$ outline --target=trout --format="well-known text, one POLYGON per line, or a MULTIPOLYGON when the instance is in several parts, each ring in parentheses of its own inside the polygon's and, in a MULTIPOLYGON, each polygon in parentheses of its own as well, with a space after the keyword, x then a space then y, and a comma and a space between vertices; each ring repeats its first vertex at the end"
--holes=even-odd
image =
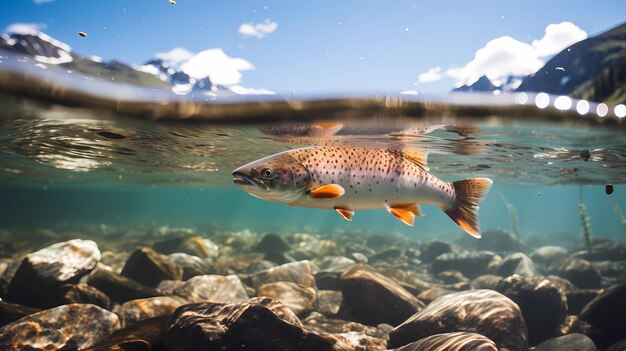
POLYGON ((486 196, 493 184, 489 178, 473 178, 447 183, 429 173, 425 151, 398 149, 378 149, 339 147, 308 147, 282 152, 254 161, 236 169, 232 174, 234 183, 249 194, 265 200, 295 206, 328 209, 333 209, 345 219, 352 220, 356 210, 385 209, 405 224, 413 227, 416 216, 422 216, 420 204, 434 205, 442 209, 456 224, 473 237, 480 238, 481 234, 478 219, 479 202, 486 196))

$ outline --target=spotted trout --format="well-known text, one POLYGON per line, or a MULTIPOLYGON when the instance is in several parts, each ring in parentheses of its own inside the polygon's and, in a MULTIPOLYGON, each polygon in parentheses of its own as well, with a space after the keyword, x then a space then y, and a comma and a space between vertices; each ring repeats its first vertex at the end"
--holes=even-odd
POLYGON ((427 165, 425 152, 412 150, 335 147, 308 147, 279 153, 252 162, 236 169, 232 174, 234 183, 249 194, 268 201, 303 207, 333 209, 347 220, 352 220, 356 210, 385 209, 405 224, 413 227, 416 216, 422 216, 420 204, 438 206, 467 233, 477 238, 481 236, 477 215, 480 201, 486 196, 493 184, 489 178, 473 178, 447 183, 430 174, 427 165))

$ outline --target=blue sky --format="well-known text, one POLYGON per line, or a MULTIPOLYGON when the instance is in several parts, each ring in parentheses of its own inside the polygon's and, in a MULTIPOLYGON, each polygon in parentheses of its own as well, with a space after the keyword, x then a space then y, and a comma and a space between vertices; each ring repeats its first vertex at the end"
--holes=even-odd
POLYGON ((423 93, 444 93, 460 80, 446 77, 446 70, 466 66, 474 57, 476 51, 498 37, 507 36, 528 44, 543 37, 547 26, 552 23, 571 22, 582 31, 592 36, 626 21, 626 0, 582 1, 331 1, 239 1, 178 0, 175 6, 168 5, 168 0, 47 0, 4 1, 0 9, 0 28, 5 29, 15 23, 33 23, 42 25, 45 33, 70 45, 74 51, 139 65, 158 53, 181 47, 195 53, 212 48, 220 48, 231 58, 242 58, 254 66, 253 70, 244 70, 239 84, 247 87, 264 88, 283 94, 390 92, 413 90, 423 93), (242 35, 239 31, 241 24, 249 23, 254 26, 269 19, 277 28, 261 38, 242 35), (417 84, 419 74, 440 66, 442 80, 417 84), (89 36, 83 39, 76 34, 81 30, 89 36))

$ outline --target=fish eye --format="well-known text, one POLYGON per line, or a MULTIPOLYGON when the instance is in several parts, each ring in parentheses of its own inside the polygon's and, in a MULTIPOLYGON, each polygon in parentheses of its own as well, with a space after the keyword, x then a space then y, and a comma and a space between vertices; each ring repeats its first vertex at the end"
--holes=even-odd
POLYGON ((262 173, 264 177, 268 177, 268 178, 272 176, 273 174, 273 173, 272 169, 268 168, 266 168, 262 170, 262 173))

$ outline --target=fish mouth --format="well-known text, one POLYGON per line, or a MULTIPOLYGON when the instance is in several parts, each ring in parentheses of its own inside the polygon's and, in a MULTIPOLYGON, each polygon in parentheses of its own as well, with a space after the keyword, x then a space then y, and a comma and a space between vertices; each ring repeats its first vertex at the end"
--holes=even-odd
POLYGON ((232 172, 233 179, 233 183, 243 188, 248 187, 253 187, 260 190, 264 192, 270 192, 271 190, 262 180, 255 178, 247 176, 241 172, 237 171, 232 172))

